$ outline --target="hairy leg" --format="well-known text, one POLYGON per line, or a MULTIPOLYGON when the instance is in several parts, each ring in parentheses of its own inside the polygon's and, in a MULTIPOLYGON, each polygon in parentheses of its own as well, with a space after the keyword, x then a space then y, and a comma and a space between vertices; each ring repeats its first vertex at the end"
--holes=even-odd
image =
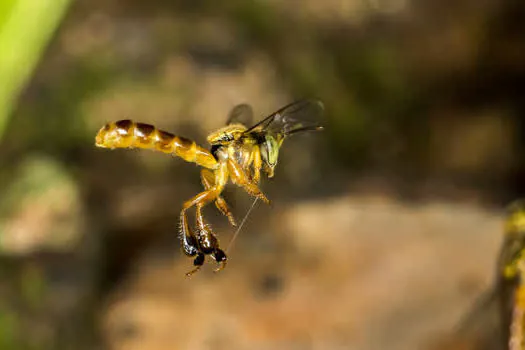
POLYGON ((228 168, 229 174, 233 182, 238 185, 242 187, 247 192, 251 195, 258 198, 262 200, 269 205, 269 201, 265 195, 261 191, 256 183, 252 182, 248 176, 239 164, 230 159, 228 161, 228 168))
POLYGON ((194 264, 195 268, 187 273, 186 276, 190 276, 199 270, 203 264, 205 255, 201 252, 198 243, 198 239, 189 228, 185 212, 181 212, 180 221, 180 236, 182 247, 183 252, 189 257, 194 257, 194 264))
POLYGON ((223 250, 220 249, 220 245, 218 240, 216 236, 208 225, 204 221, 202 213, 202 206, 197 205, 196 212, 196 216, 197 232, 196 236, 201 252, 205 254, 210 255, 215 259, 219 266, 216 270, 216 272, 221 270, 225 267, 226 263, 227 257, 223 250))
MULTIPOLYGON (((228 218, 229 221, 232 226, 236 226, 235 220, 226 202, 222 196, 218 196, 216 200, 215 199, 215 204, 219 211, 228 218)), ((207 169, 201 169, 201 181, 205 189, 208 190, 215 185, 215 175, 211 170, 207 169)))
POLYGON ((211 254, 219 262, 225 261, 226 257, 222 251, 218 248, 218 243, 210 227, 204 224, 201 209, 210 202, 216 200, 220 195, 225 185, 228 178, 227 167, 224 165, 214 171, 215 179, 213 186, 198 194, 189 200, 183 203, 182 209, 180 215, 180 236, 183 249, 186 255, 191 256, 197 256, 194 260, 195 269, 189 272, 188 276, 196 272, 204 262, 204 255, 211 254), (197 231, 194 235, 189 228, 186 211, 193 206, 197 207, 197 231), (208 243, 212 243, 213 250, 208 249, 208 243), (214 246, 212 240, 215 239, 217 247, 214 246))

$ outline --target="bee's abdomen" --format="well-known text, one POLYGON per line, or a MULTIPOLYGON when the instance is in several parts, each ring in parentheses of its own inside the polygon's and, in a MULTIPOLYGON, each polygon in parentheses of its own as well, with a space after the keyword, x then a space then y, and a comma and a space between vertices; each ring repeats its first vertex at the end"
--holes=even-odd
POLYGON ((151 125, 142 123, 136 123, 130 120, 120 120, 120 121, 109 123, 100 129, 96 137, 96 147, 115 149, 113 148, 139 148, 148 149, 175 155, 189 162, 195 162, 205 167, 212 169, 216 167, 217 162, 213 156, 206 150, 198 145, 193 141, 158 129, 151 125))

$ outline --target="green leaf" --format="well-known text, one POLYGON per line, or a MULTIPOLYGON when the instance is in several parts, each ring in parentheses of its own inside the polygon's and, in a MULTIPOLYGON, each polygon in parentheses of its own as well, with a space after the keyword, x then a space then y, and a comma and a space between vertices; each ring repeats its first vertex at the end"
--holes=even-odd
POLYGON ((55 30, 62 19, 71 0, 1 0, 0 5, 0 138, 1 138, 20 92, 30 77, 55 30))

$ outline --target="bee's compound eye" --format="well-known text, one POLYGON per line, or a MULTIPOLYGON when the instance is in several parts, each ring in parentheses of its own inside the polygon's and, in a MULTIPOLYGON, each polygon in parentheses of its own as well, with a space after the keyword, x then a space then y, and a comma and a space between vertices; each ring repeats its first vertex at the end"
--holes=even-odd
POLYGON ((271 145, 268 141, 266 148, 265 146, 265 150, 267 162, 271 164, 271 145))
POLYGON ((279 150, 279 145, 275 138, 267 135, 266 139, 262 145, 262 155, 265 161, 268 165, 272 167, 276 165, 277 163, 278 156, 279 150))

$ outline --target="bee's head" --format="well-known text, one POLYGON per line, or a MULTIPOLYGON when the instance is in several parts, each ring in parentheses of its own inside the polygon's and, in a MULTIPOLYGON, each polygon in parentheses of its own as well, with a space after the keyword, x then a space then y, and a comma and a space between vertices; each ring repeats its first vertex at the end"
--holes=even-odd
POLYGON ((269 178, 274 177, 274 169, 277 164, 279 154, 279 150, 281 146, 283 141, 283 137, 276 137, 268 134, 264 136, 264 140, 260 145, 261 156, 264 164, 265 170, 269 178))

